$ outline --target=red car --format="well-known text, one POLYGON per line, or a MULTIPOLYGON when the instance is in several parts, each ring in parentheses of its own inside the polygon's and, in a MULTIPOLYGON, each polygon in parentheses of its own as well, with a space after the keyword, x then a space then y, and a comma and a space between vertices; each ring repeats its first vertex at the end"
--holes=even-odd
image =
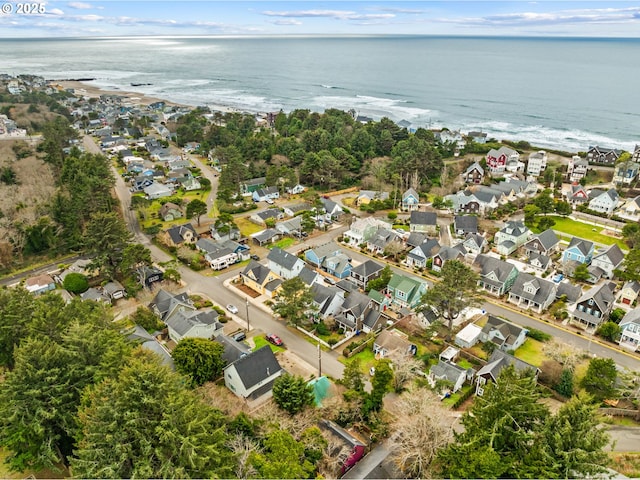
POLYGON ((277 346, 281 346, 284 344, 283 343, 279 336, 275 334, 267 334, 266 336, 266 340, 271 343, 277 346))

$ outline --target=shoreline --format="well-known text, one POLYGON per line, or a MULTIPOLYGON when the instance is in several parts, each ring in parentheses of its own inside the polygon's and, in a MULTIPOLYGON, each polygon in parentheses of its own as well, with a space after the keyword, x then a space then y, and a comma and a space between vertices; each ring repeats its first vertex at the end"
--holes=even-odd
MULTIPOLYGON (((102 95, 113 95, 125 98, 125 103, 132 103, 137 105, 146 106, 158 102, 164 102, 167 106, 197 108, 197 105, 193 105, 177 102, 131 90, 110 90, 95 86, 87 82, 76 80, 50 80, 49 85, 58 85, 65 89, 73 89, 75 93, 81 96, 92 98, 98 98, 102 95)), ((228 106, 206 104, 214 111, 219 111, 225 113, 251 113, 241 111, 228 106)))

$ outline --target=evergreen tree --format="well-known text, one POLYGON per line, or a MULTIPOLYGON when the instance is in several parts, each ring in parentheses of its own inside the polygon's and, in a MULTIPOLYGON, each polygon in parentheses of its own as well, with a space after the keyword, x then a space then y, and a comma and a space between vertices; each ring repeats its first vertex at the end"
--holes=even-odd
POLYGON ((181 340, 173 351, 172 355, 177 371, 189 377, 194 385, 199 386, 204 384, 205 382, 214 380, 221 375, 226 362, 221 358, 225 348, 220 344, 211 340, 202 338, 186 338, 181 340))
POLYGON ((291 434, 283 430, 275 430, 268 434, 263 443, 264 453, 255 453, 252 457, 252 462, 259 473, 259 478, 299 479, 309 478, 315 469, 314 465, 305 457, 305 448, 303 444, 295 440, 291 434))
POLYGON ((273 385, 273 398, 277 405, 282 409, 293 415, 314 404, 315 398, 313 394, 313 387, 306 382, 301 376, 285 373, 277 378, 273 385))
POLYGON ((300 277, 294 277, 283 282, 275 298, 274 304, 272 308, 274 312, 284 318, 291 324, 298 326, 308 316, 310 311, 316 309, 313 300, 313 294, 300 277))
POLYGON ((590 362, 586 373, 582 380, 582 385, 596 400, 601 401, 608 398, 614 398, 617 393, 615 388, 617 377, 617 370, 614 360, 609 358, 592 358, 590 362))

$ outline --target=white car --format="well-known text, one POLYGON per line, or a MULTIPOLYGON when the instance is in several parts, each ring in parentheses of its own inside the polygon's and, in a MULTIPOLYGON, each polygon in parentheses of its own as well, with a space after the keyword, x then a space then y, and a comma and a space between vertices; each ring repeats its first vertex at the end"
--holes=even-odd
POLYGON ((237 314, 238 312, 238 308, 235 306, 231 304, 230 304, 226 306, 226 308, 229 312, 233 314, 237 314))

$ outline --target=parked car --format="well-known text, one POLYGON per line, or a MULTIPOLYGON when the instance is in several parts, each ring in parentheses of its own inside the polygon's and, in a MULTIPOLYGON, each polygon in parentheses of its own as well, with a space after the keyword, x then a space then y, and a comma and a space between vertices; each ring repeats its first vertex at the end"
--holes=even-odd
POLYGON ((279 336, 275 334, 267 334, 266 336, 266 340, 271 343, 277 346, 281 346, 284 344, 283 343, 279 336))
POLYGON ((244 331, 240 331, 236 333, 235 332, 232 336, 232 339, 238 342, 240 342, 246 339, 246 334, 244 331))
POLYGON ((226 307, 226 308, 229 312, 233 314, 237 314, 238 313, 238 309, 235 305, 229 304, 226 307))
POLYGON ((260 260, 260 257, 256 254, 251 254, 250 257, 252 260, 256 260, 256 261, 260 260))
POLYGON ((274 202, 272 199, 268 198, 266 199, 265 200, 266 203, 271 205, 275 203, 274 202))

